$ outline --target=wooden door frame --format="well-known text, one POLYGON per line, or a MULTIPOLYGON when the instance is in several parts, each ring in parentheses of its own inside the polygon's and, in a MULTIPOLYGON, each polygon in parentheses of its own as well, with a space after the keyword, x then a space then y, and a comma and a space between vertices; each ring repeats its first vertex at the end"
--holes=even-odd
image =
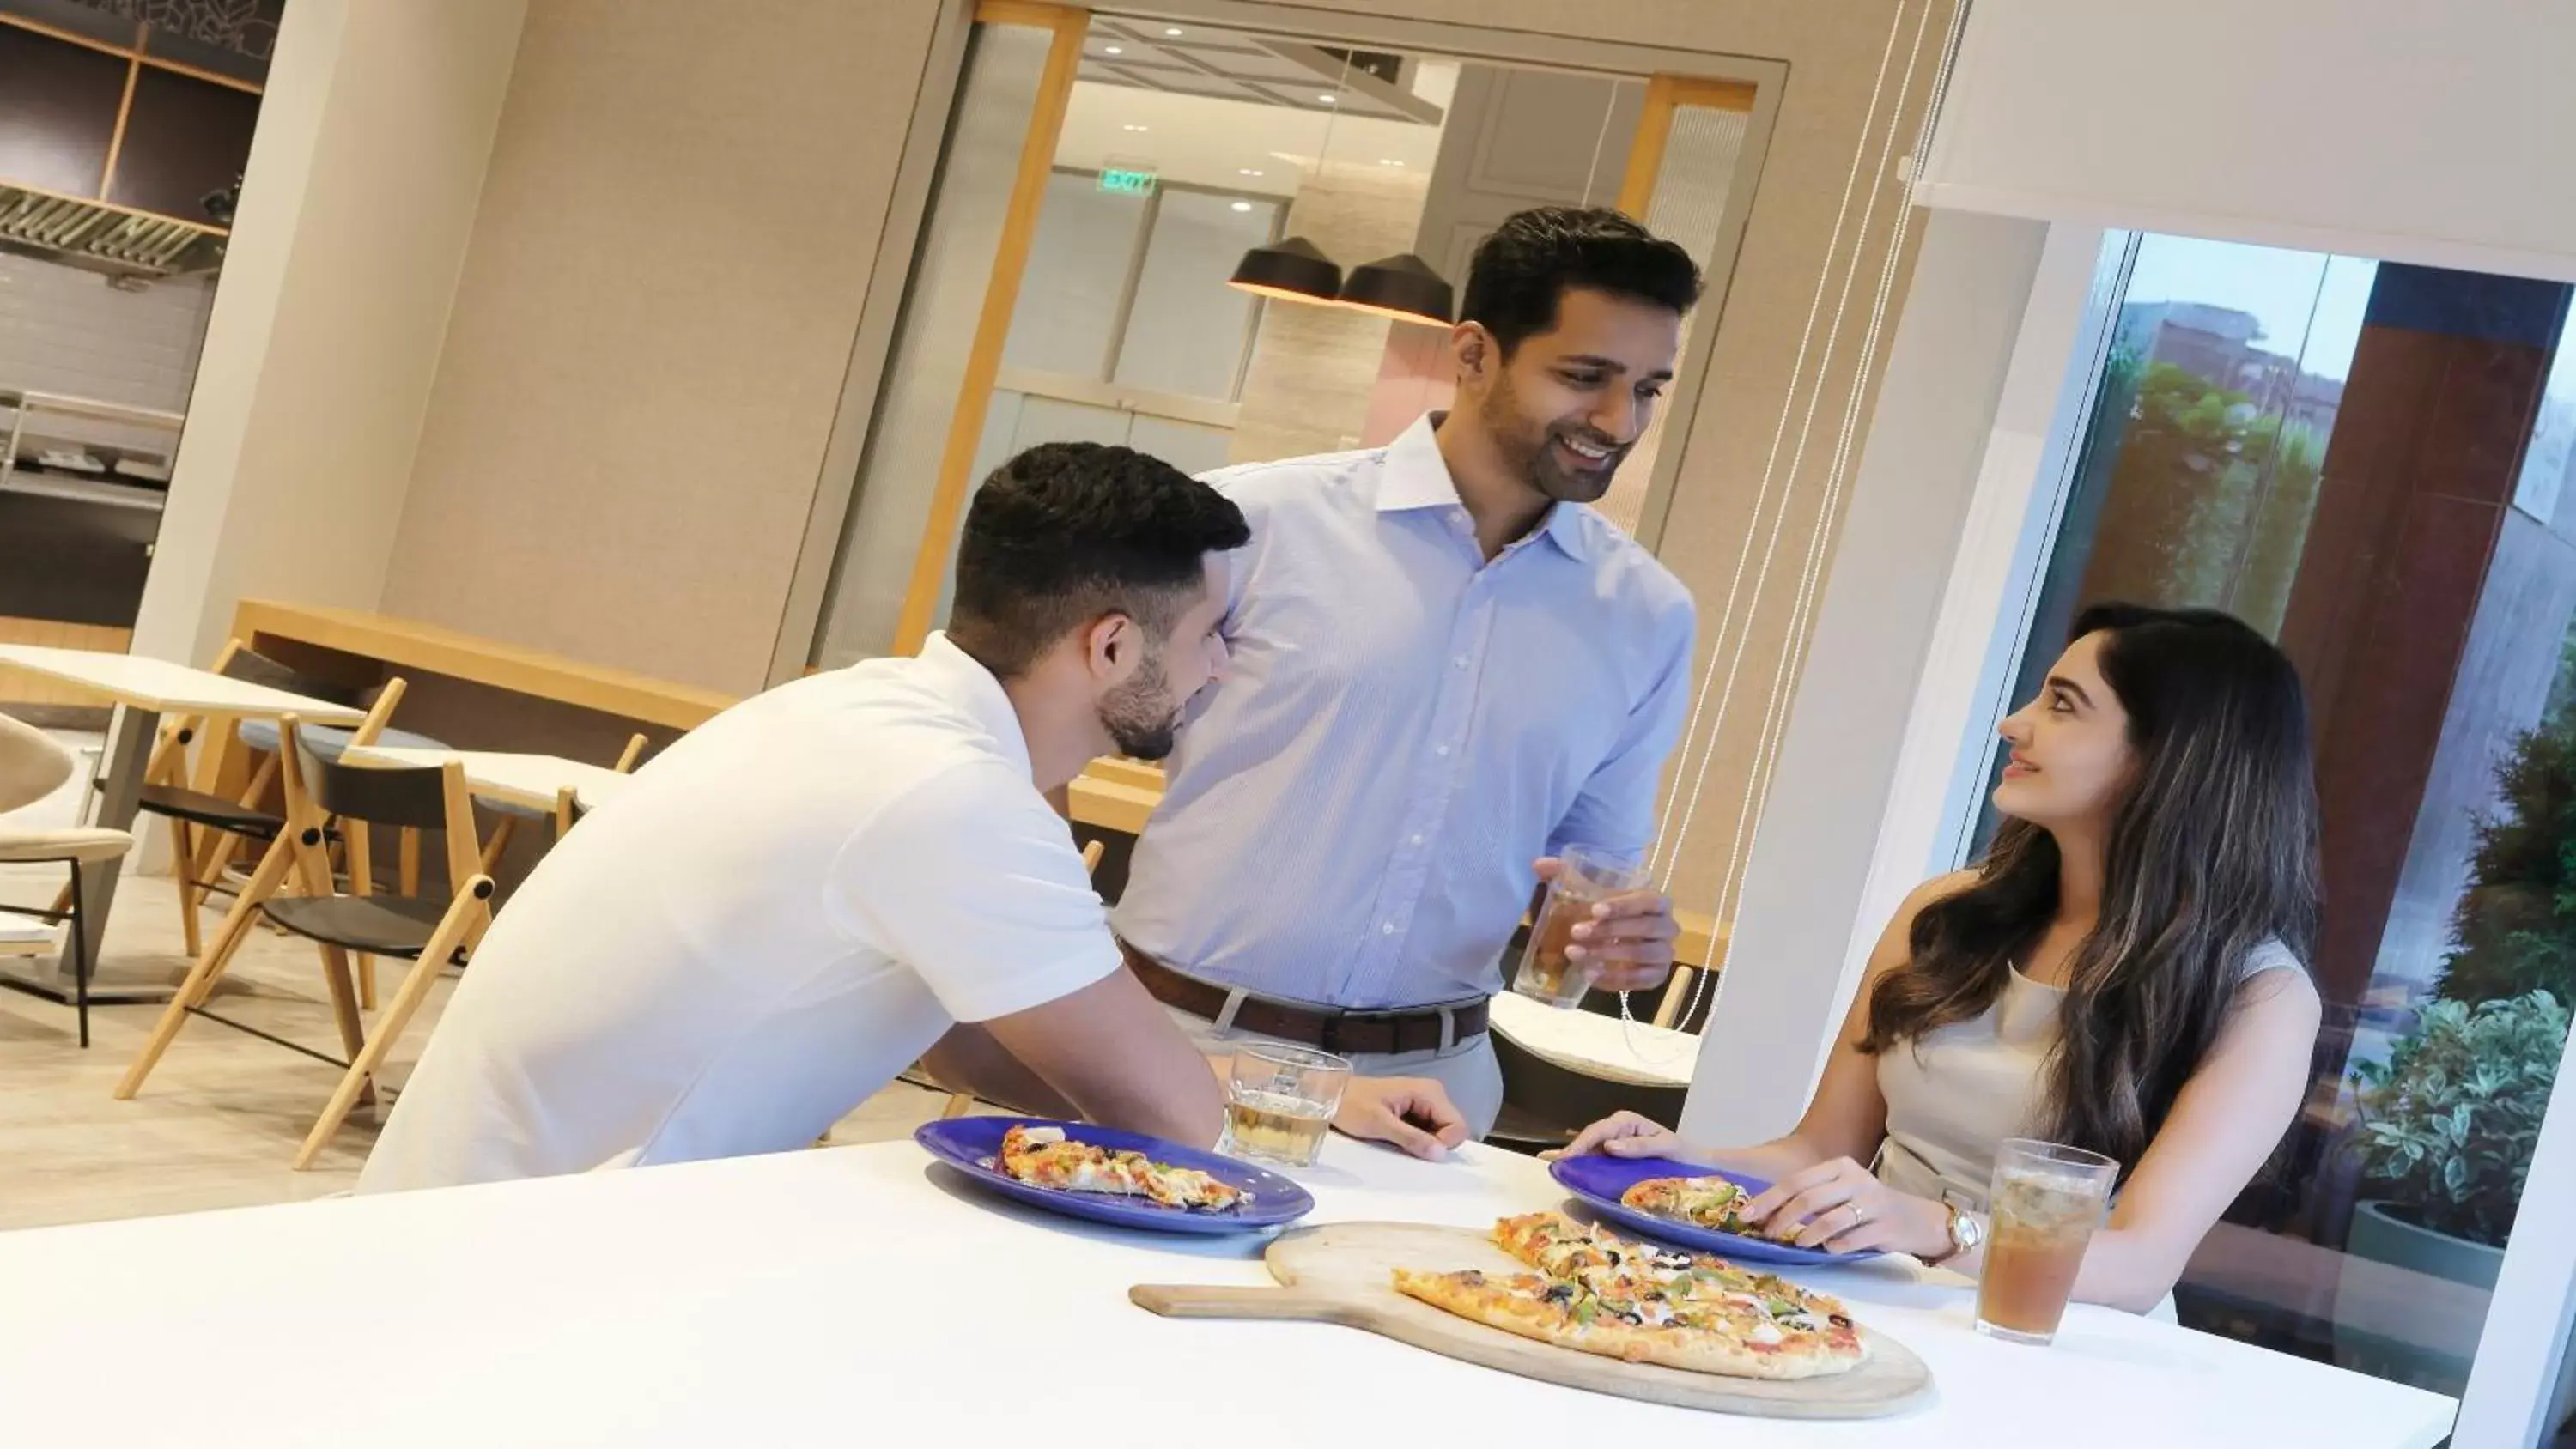
POLYGON ((969 475, 980 441, 1048 184, 1090 20, 1089 10, 1025 0, 980 0, 974 23, 1045 28, 1052 32, 988 282, 909 583, 897 623, 894 653, 913 655, 928 635, 950 564, 950 540, 956 538, 972 482, 969 475))

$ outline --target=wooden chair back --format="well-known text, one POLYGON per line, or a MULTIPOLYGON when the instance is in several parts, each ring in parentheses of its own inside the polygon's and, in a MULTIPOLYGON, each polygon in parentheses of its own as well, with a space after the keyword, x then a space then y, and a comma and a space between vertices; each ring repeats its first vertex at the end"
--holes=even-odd
POLYGON ((282 719, 279 758, 287 800, 290 830, 317 831, 337 818, 353 848, 349 874, 354 895, 371 891, 359 822, 442 835, 452 890, 479 876, 480 847, 462 765, 452 760, 438 767, 381 768, 322 761, 303 749, 298 735, 299 721, 292 714, 282 719))

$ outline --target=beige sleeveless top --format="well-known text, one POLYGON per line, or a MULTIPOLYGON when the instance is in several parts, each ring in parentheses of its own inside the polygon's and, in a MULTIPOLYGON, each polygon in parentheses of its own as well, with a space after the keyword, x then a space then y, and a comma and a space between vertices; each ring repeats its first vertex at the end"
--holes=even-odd
MULTIPOLYGON (((1998 1146, 2006 1139, 2031 1135, 2041 1117, 2044 1063, 2057 1038, 2062 989, 2032 981, 2015 968, 2004 991, 1985 1013, 1880 1053, 1876 1062, 1877 1079, 1887 1107, 1886 1137, 1873 1170, 1880 1179, 1899 1191, 1952 1204, 1966 1211, 1984 1211, 1998 1146)), ((2300 969, 2299 960, 2284 944, 2272 940, 2248 954, 2239 980, 2273 969, 2300 969)))

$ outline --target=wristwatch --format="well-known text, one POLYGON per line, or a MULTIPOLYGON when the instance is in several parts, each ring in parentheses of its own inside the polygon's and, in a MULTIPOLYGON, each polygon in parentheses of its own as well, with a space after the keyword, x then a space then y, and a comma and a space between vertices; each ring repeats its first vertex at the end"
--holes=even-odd
POLYGON ((1929 1261, 1932 1266, 1945 1264, 1982 1246, 1986 1236, 1984 1223, 1974 1215, 1963 1210, 1954 1203, 1947 1203, 1948 1217, 1946 1231, 1951 1246, 1949 1251, 1929 1261))

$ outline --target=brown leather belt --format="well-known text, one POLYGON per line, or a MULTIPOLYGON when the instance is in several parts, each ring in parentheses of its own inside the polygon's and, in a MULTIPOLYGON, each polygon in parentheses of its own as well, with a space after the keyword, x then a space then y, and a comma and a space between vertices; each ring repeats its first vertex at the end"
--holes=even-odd
MULTIPOLYGON (((1469 1042, 1487 1030, 1489 1006, 1482 998, 1452 1006, 1359 1011, 1289 1002, 1245 994, 1229 1025, 1235 1031, 1310 1045, 1338 1054, 1390 1054, 1439 1049, 1469 1042)), ((1132 971, 1159 1001, 1213 1022, 1221 1020, 1232 989, 1183 975, 1122 941, 1121 948, 1132 971)))

